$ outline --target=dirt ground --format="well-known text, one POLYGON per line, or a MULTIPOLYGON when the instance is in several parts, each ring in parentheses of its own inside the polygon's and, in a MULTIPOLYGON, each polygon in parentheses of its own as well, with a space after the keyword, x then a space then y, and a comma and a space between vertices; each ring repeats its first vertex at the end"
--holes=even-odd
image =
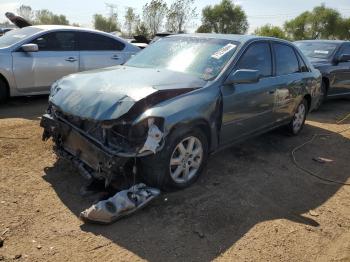
POLYGON ((206 170, 194 186, 186 190, 163 195, 139 213, 108 226, 85 224, 78 219, 79 212, 90 206, 95 199, 82 197, 79 192, 84 180, 68 162, 56 160, 52 150, 52 142, 41 142, 40 115, 45 111, 47 97, 13 99, 6 105, 0 105, 0 233, 4 241, 0 251, 0 260, 13 261, 181 261, 350 261, 350 186, 324 182, 308 175, 296 168, 292 163, 291 154, 292 149, 310 139, 315 133, 330 134, 316 139, 297 152, 297 159, 304 166, 323 177, 350 183, 350 131, 338 134, 342 129, 350 127, 350 118, 337 126, 336 121, 350 113, 350 100, 328 101, 320 111, 309 115, 309 121, 299 137, 289 137, 279 130, 257 137, 212 156, 208 161, 206 170), (324 164, 314 162, 312 158, 321 156, 334 161, 324 164))

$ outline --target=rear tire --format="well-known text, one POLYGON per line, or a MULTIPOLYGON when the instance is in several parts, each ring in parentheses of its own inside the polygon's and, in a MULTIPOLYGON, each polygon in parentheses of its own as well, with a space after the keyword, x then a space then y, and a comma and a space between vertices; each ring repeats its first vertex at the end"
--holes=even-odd
POLYGON ((7 100, 9 96, 8 89, 7 85, 4 80, 0 78, 0 104, 5 103, 7 100))
POLYGON ((299 134, 303 128, 305 123, 306 118, 308 111, 308 103, 306 99, 304 98, 301 103, 297 107, 292 119, 292 121, 288 124, 287 129, 288 129, 288 133, 295 136, 299 134))
POLYGON ((163 149, 155 155, 148 156, 141 159, 141 165, 142 175, 148 184, 166 191, 170 191, 174 189, 183 189, 188 187, 196 181, 204 167, 208 156, 208 143, 206 135, 201 130, 196 128, 191 130, 179 128, 173 132, 168 136, 163 149))

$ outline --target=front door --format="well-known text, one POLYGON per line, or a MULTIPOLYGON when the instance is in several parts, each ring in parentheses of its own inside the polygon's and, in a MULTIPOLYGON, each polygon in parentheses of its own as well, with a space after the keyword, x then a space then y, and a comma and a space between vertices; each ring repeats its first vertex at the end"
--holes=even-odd
POLYGON ((25 52, 20 49, 12 53, 13 61, 13 70, 18 90, 24 93, 41 92, 48 92, 53 82, 69 74, 78 72, 79 66, 79 53, 76 49, 77 38, 76 33, 69 31, 58 31, 45 34, 29 42, 37 44, 39 48, 39 52, 25 52))
POLYGON ((238 62, 233 71, 240 69, 247 69, 258 70, 261 77, 258 83, 243 84, 225 85, 222 88, 223 102, 223 123, 219 142, 223 145, 234 141, 244 136, 265 128, 271 125, 274 121, 272 113, 274 102, 274 94, 277 88, 272 73, 272 59, 270 46, 269 42, 264 41, 253 43, 249 46, 238 62))
MULTIPOLYGON (((329 91, 329 96, 348 95, 350 94, 350 61, 346 61, 342 62, 338 62, 338 63, 335 67, 333 79, 331 79, 331 87, 329 91)), ((340 49, 337 55, 338 58, 341 54, 345 54, 350 55, 350 44, 346 43, 340 48, 340 49)))

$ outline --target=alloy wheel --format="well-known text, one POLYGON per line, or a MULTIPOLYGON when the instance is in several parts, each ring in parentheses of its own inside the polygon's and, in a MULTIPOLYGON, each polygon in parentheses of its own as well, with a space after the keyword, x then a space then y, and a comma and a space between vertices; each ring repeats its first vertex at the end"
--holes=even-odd
POLYGON ((302 102, 298 107, 294 116, 293 119, 292 125, 293 131, 295 134, 299 132, 303 125, 306 115, 306 108, 304 104, 302 102))
POLYGON ((189 136, 182 140, 175 148, 171 156, 169 165, 170 175, 174 182, 181 184, 182 183, 186 183, 196 176, 201 165, 203 160, 203 146, 200 140, 193 136, 189 136))

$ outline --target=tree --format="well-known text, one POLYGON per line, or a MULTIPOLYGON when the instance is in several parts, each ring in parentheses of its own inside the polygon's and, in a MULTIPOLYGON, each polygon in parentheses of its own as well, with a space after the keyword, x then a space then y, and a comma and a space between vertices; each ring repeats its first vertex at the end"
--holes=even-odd
POLYGON ((100 14, 95 14, 93 18, 94 18, 94 27, 95 29, 107 32, 111 32, 118 31, 120 30, 118 26, 116 20, 111 17, 107 18, 100 14))
POLYGON ((196 8, 191 6, 194 4, 194 0, 174 0, 176 1, 171 4, 169 11, 168 9, 167 17, 166 28, 168 31, 177 33, 184 32, 185 30, 186 25, 193 19, 197 17, 197 13, 196 8))
POLYGON ((17 9, 17 14, 21 17, 28 21, 28 22, 32 22, 34 17, 34 12, 30 6, 22 5, 17 9))
POLYGON ((260 27, 255 30, 254 33, 256 35, 262 36, 275 37, 283 39, 287 39, 287 37, 284 31, 281 27, 275 26, 268 24, 265 25, 260 27))
POLYGON ((143 21, 145 25, 149 30, 151 35, 155 35, 160 29, 162 27, 164 18, 167 12, 167 7, 166 3, 161 0, 151 0, 151 2, 150 3, 146 3, 143 7, 143 21))
POLYGON ((54 14, 50 11, 46 9, 41 10, 35 12, 35 19, 34 23, 37 24, 48 24, 65 25, 69 25, 69 21, 67 19, 65 15, 58 15, 54 14))
POLYGON ((218 4, 213 6, 209 6, 205 7, 202 11, 202 25, 197 29, 201 32, 205 31, 207 32, 211 32, 229 34, 243 34, 247 32, 248 28, 247 16, 244 11, 240 6, 236 5, 230 0, 223 0, 218 4))
POLYGON ((285 22, 284 27, 285 30, 287 35, 292 39, 296 40, 311 39, 308 22, 309 20, 310 14, 311 16, 310 12, 303 12, 302 14, 291 20, 285 22))
POLYGON ((196 33, 210 33, 212 32, 212 28, 211 26, 207 24, 202 24, 204 25, 199 26, 196 31, 196 33))
POLYGON ((344 19, 340 22, 339 31, 339 39, 350 40, 350 18, 346 18, 348 19, 344 19))
POLYGON ((127 31, 128 36, 132 36, 133 31, 137 25, 138 19, 139 21, 138 15, 136 15, 133 8, 131 7, 127 7, 126 12, 124 17, 125 19, 125 27, 127 31))
POLYGON ((321 6, 317 6, 310 12, 305 12, 293 19, 285 23, 284 27, 289 37, 295 40, 308 39, 334 39, 341 38, 344 33, 344 26, 346 26, 346 19, 343 19, 340 14, 337 10, 331 8, 327 8, 323 3, 321 6))
POLYGON ((147 39, 150 35, 150 33, 147 27, 144 22, 141 22, 140 19, 135 29, 135 35, 141 35, 146 37, 147 39))

